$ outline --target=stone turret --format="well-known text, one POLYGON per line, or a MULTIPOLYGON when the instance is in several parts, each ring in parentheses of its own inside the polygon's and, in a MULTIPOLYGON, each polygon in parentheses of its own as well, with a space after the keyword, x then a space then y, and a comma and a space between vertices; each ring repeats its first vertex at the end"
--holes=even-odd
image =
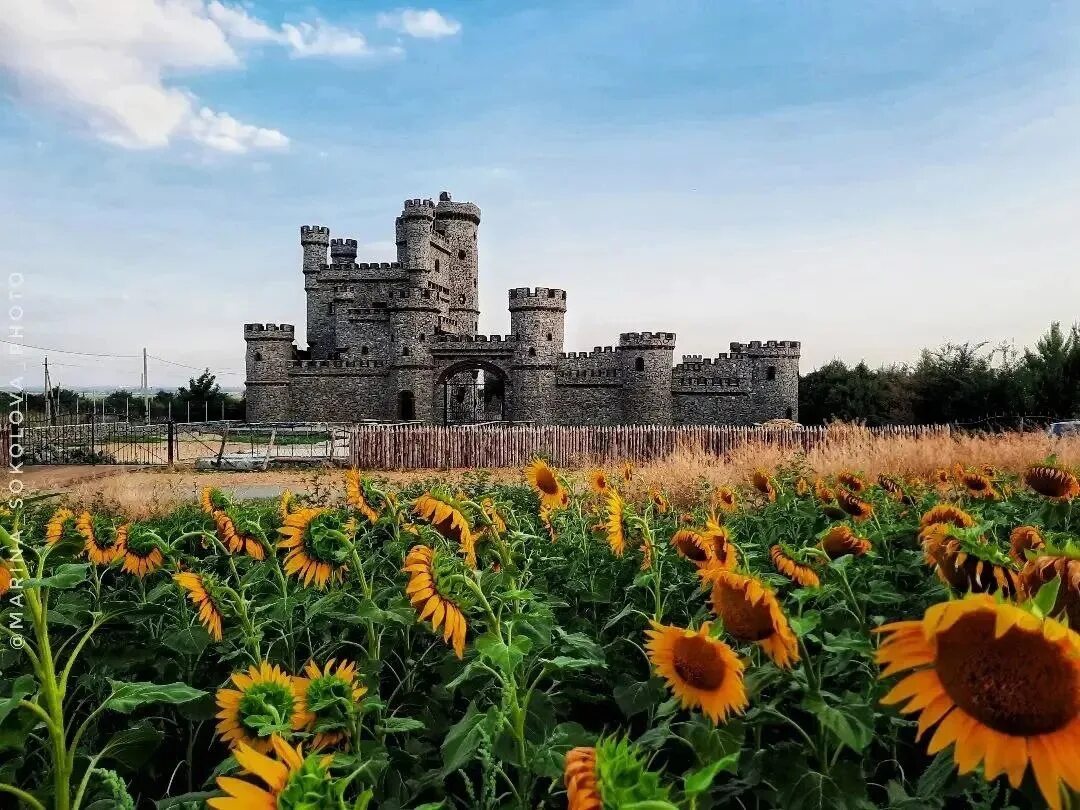
POLYGON ((407 199, 404 203, 403 210, 395 222, 395 229, 398 260, 403 268, 412 271, 428 272, 432 269, 434 260, 431 255, 431 235, 435 214, 435 203, 429 199, 407 199))
POLYGON ((750 369, 751 405, 758 421, 781 418, 798 420, 798 392, 801 345, 799 341, 776 340, 730 343, 731 352, 746 356, 750 369))
POLYGON ((331 240, 330 247, 331 260, 334 265, 350 265, 356 262, 357 254, 357 241, 354 239, 343 239, 340 238, 331 240))
POLYGON ((326 265, 327 252, 330 242, 330 230, 324 226, 301 226, 300 231, 303 259, 304 286, 307 304, 306 317, 306 341, 312 357, 321 358, 329 356, 330 328, 330 307, 333 291, 320 286, 320 277, 326 265))
POLYGON ((541 422, 551 421, 551 413, 556 404, 554 400, 557 362, 563 349, 566 306, 566 292, 560 289, 539 287, 534 289, 528 288, 517 288, 509 290, 509 308, 511 320, 511 329, 517 340, 511 371, 513 419, 541 422))
POLYGON ((451 293, 450 315, 459 323, 459 331, 465 334, 477 333, 479 315, 478 294, 477 230, 480 222, 480 208, 470 202, 452 202, 450 192, 441 192, 435 211, 435 229, 444 235, 450 253, 447 276, 451 293))
POLYGON ((295 330, 292 324, 250 323, 244 325, 244 336, 246 344, 246 405, 248 421, 274 421, 282 418, 288 410, 288 371, 295 354, 295 330))
POLYGON ((633 332, 620 334, 618 353, 625 382, 623 396, 623 422, 630 423, 670 424, 672 420, 672 371, 676 337, 674 333, 664 332, 633 332))

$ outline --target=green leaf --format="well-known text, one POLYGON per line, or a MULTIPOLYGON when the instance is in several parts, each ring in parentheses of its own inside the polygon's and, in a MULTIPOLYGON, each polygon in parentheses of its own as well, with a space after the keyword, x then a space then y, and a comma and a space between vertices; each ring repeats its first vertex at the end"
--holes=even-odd
POLYGON ((443 761, 442 775, 447 775, 459 769, 469 762, 483 739, 482 724, 487 716, 477 710, 475 703, 470 704, 464 716, 450 728, 441 746, 443 761))
POLYGON ((1050 615, 1057 601, 1061 583, 1060 576, 1055 576, 1053 579, 1047 582, 1040 587, 1033 601, 1034 606, 1041 616, 1045 617, 1050 615))
POLYGON ((161 641, 164 646, 182 655, 197 656, 201 654, 210 643, 210 635, 200 626, 191 626, 167 633, 162 637, 161 641))
POLYGON ((136 682, 124 683, 108 679, 113 691, 106 703, 105 708, 124 713, 128 713, 141 706, 154 703, 183 704, 203 697, 208 693, 179 682, 161 685, 147 682, 136 682))
POLYGON ((147 722, 143 721, 131 727, 117 732, 105 745, 102 750, 103 757, 114 759, 133 770, 144 764, 161 742, 164 734, 147 722))
POLYGON ((602 662, 599 662, 594 659, 576 658, 565 656, 558 656, 552 659, 544 659, 542 662, 552 671, 579 670, 594 667, 604 666, 602 662))
POLYGON ((866 748, 873 739, 873 727, 874 715, 872 706, 860 702, 858 697, 848 694, 849 700, 839 708, 829 705, 820 693, 807 695, 802 702, 802 707, 815 716, 822 728, 829 732, 834 738, 854 751, 859 752, 866 748))
POLYGON ((645 800, 641 801, 620 804, 620 810, 678 810, 677 806, 667 801, 659 800, 645 800))
POLYGON ((931 763, 921 775, 916 786, 916 791, 919 797, 930 799, 939 798, 945 786, 953 776, 955 769, 953 758, 950 751, 942 751, 937 754, 931 763))
POLYGON ((506 645, 501 637, 489 632, 478 638, 475 643, 476 648, 480 655, 490 661, 507 677, 511 677, 531 648, 532 644, 531 640, 524 636, 517 636, 510 645, 506 645))
POLYGON ((9 714, 17 708, 20 700, 24 699, 33 694, 37 688, 35 678, 27 673, 18 677, 14 682, 12 686, 12 691, 10 696, 0 700, 0 724, 7 718, 9 714))
POLYGON ((70 589, 81 583, 86 579, 89 567, 87 564, 66 563, 59 565, 51 575, 41 578, 27 578, 23 583, 23 588, 39 588, 70 589))
POLYGON ((739 753, 735 752, 708 764, 703 767, 684 775, 684 792, 688 797, 697 795, 709 789, 716 776, 722 771, 737 772, 739 753))
POLYGON ((189 807, 203 808, 207 799, 215 797, 219 797, 223 794, 219 791, 202 792, 188 793, 163 799, 155 802, 155 806, 156 810, 188 810, 189 807))
POLYGON ((391 717, 385 719, 381 724, 377 726, 377 730, 384 733, 402 733, 421 729, 427 727, 424 722, 414 718, 398 717, 391 717))
POLYGON ((627 718, 646 711, 666 698, 667 692, 658 678, 645 681, 616 686, 613 691, 613 696, 620 709, 627 718))

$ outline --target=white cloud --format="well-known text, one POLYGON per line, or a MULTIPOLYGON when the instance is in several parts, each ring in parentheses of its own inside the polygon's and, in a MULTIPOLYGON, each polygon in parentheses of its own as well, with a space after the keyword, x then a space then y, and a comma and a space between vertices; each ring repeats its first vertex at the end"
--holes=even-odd
POLYGON ((323 22, 286 24, 276 29, 237 6, 208 0, 35 0, 11 4, 0 17, 0 71, 11 75, 19 98, 56 109, 105 141, 130 149, 164 148, 178 139, 194 140, 208 148, 228 153, 287 148, 290 139, 282 132, 241 122, 228 113, 209 108, 177 82, 177 75, 237 68, 244 62, 236 47, 243 44, 270 44, 283 47, 295 58, 326 56, 365 56, 375 52, 362 35, 323 22))
POLYGON ((458 21, 445 17, 434 9, 423 10, 407 8, 387 13, 382 13, 377 16, 377 22, 380 27, 392 29, 415 38, 436 39, 455 35, 461 31, 462 26, 458 21))

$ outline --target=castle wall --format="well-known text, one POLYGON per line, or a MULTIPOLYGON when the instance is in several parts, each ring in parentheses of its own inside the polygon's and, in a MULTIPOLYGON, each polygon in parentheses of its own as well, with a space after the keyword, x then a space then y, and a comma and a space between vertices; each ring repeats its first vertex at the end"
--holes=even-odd
POLYGON ((560 381, 556 385, 553 397, 556 404, 552 416, 552 423, 570 425, 613 425, 622 423, 622 405, 623 389, 620 379, 597 377, 590 381, 572 382, 560 381))
POLYGON ((295 361, 289 369, 287 418, 308 421, 344 422, 387 419, 385 388, 387 371, 381 363, 341 361, 295 361))
POLYGON ((714 392, 683 390, 675 390, 672 395, 672 415, 674 424, 722 424, 747 425, 761 420, 755 412, 752 399, 747 393, 718 390, 714 392))

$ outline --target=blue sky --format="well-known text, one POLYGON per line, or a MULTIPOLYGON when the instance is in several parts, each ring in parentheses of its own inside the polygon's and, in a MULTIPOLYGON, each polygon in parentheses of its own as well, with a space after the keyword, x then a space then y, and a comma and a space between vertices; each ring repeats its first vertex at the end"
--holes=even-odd
MULTIPOLYGON (((654 328, 679 332, 679 353, 714 355, 734 339, 801 339, 804 372, 835 357, 875 364, 912 360, 919 348, 948 340, 1029 343, 1052 321, 1077 318, 1080 84, 1077 80, 1078 7, 1063 3, 663 1, 607 2, 449 2, 412 8, 366 2, 257 2, 243 5, 199 0, 79 0, 36 0, 0 23, 0 264, 25 276, 25 342, 90 352, 152 355, 219 371, 228 386, 242 382, 244 321, 304 322, 298 226, 317 222, 361 241, 361 259, 392 259, 393 220, 404 198, 447 191, 481 205, 481 330, 507 332, 506 288, 528 284, 568 289, 567 350, 613 343, 620 331, 654 328)), ((61 383, 137 385, 138 361, 53 355, 61 383)), ((154 362, 151 385, 174 386, 190 371, 154 362)))

